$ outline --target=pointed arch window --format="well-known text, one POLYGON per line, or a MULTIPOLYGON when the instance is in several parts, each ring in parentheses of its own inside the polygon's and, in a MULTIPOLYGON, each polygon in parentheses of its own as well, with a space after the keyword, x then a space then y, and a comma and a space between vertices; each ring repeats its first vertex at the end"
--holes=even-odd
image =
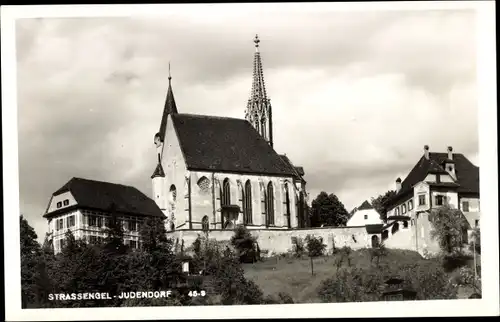
POLYGON ((243 209, 244 223, 245 225, 250 224, 252 224, 252 188, 250 180, 247 180, 245 184, 243 198, 243 209))
POLYGON ((287 222, 287 227, 290 228, 291 228, 291 215, 289 189, 288 183, 286 181, 283 187, 284 191, 284 207, 285 215, 287 222))
POLYGON ((197 184, 200 190, 200 193, 206 195, 204 194, 208 194, 210 191, 210 181, 207 177, 203 176, 198 180, 197 184))
POLYGON ((265 195, 266 213, 266 226, 271 226, 275 224, 274 219, 274 189, 272 183, 273 182, 269 182, 267 186, 267 190, 265 195))
MULTIPOLYGON (((230 187, 230 183, 228 178, 225 178, 223 182, 223 183, 221 191, 221 209, 223 206, 227 206, 231 204, 230 187)), ((225 227, 225 223, 229 218, 229 216, 226 211, 222 210, 221 213, 221 220, 223 227, 225 227)))

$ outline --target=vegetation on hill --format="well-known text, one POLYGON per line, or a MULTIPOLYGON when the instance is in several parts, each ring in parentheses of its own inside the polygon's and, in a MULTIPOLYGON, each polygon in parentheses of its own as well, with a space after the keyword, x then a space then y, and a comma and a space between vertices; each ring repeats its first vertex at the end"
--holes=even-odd
POLYGON ((131 249, 124 243, 120 224, 109 222, 108 236, 100 242, 90 243, 77 239, 68 230, 62 251, 55 255, 49 237, 42 246, 36 242, 36 232, 21 215, 21 277, 23 307, 75 307, 142 306, 299 303, 358 301, 379 300, 384 280, 395 275, 402 277, 416 290, 418 299, 456 298, 457 285, 470 285, 480 294, 480 273, 470 269, 468 260, 451 262, 444 257, 424 259, 417 252, 386 249, 382 245, 376 249, 363 249, 354 251, 347 247, 336 249, 333 255, 324 256, 324 243, 318 238, 311 236, 299 247, 301 252, 255 261, 258 251, 254 239, 244 227, 236 229, 231 244, 223 244, 201 235, 191 247, 192 253, 183 250, 183 242, 174 242, 167 237, 163 223, 158 219, 148 219, 139 229, 141 240, 141 249, 131 249), (48 301, 48 294, 96 293, 101 292, 118 295, 124 292, 151 291, 172 289, 175 293, 169 298, 145 298, 72 301, 48 301), (205 296, 193 296, 188 292, 194 289, 206 291, 205 296), (187 261, 190 265, 190 277, 182 272, 182 265, 187 261), (250 264, 247 259, 247 254, 252 254, 250 264))
POLYGON ((396 195, 396 191, 392 190, 390 190, 385 193, 374 198, 372 197, 371 199, 371 203, 373 207, 380 215, 380 219, 386 222, 387 218, 387 211, 385 208, 385 204, 388 200, 396 195))

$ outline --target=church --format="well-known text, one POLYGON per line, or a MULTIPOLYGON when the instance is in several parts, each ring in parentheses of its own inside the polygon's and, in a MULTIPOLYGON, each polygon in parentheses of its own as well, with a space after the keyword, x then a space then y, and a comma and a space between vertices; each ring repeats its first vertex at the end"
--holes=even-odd
POLYGON ((244 113, 244 119, 182 113, 182 105, 177 106, 172 87, 172 79, 170 75, 167 93, 159 130, 154 136, 157 164, 151 176, 153 199, 166 217, 165 224, 168 232, 183 230, 231 230, 237 225, 244 225, 249 229, 279 229, 302 228, 308 226, 306 184, 303 167, 296 166, 284 155, 276 152, 273 142, 273 119, 271 102, 266 91, 258 36, 254 38, 255 50, 253 61, 253 77, 250 95, 244 113))

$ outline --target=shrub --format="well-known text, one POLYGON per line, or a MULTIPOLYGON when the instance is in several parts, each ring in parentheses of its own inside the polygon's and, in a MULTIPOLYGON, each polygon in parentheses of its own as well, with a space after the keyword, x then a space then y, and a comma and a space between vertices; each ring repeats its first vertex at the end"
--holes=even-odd
POLYGON ((316 237, 308 235, 305 240, 306 242, 306 246, 308 253, 310 257, 315 257, 323 255, 326 248, 326 244, 323 243, 323 241, 322 237, 316 237))
POLYGON ((471 252, 475 251, 476 253, 481 254, 481 245, 480 232, 480 228, 475 228, 472 233, 471 235, 471 239, 474 239, 470 242, 469 247, 469 248, 471 252))
POLYGON ((267 295, 263 300, 262 304, 293 304, 294 302, 293 298, 288 294, 283 292, 280 292, 276 295, 267 295))
POLYGON ((235 228, 234 234, 231 238, 231 244, 238 252, 240 262, 247 263, 252 263, 256 261, 258 257, 257 252, 256 242, 256 238, 252 236, 246 227, 242 225, 240 225, 235 228))
POLYGON ((369 249, 370 257, 370 261, 372 264, 375 259, 376 261, 376 265, 379 266, 380 262, 380 258, 383 257, 387 256, 388 253, 386 248, 384 244, 382 243, 380 243, 377 247, 369 249))
POLYGON ((337 269, 341 267, 345 260, 346 261, 347 261, 349 268, 351 265, 351 257, 352 249, 348 246, 344 246, 338 250, 338 258, 336 262, 337 269))
POLYGON ((295 256, 300 258, 305 252, 305 247, 304 242, 301 237, 297 237, 295 240, 295 242, 293 245, 293 253, 295 256))

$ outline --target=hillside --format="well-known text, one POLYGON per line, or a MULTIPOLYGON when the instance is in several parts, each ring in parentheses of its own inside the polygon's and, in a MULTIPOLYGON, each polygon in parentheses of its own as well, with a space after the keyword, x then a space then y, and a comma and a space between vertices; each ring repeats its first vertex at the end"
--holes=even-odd
MULTIPOLYGON (((281 258, 277 257, 265 259, 264 261, 253 264, 244 264, 245 276, 255 282, 265 294, 276 294, 280 292, 284 292, 290 295, 296 303, 319 303, 320 300, 317 294, 317 289, 325 279, 332 277, 336 271, 336 266, 335 264, 339 257, 338 255, 331 255, 313 259, 313 263, 314 275, 311 275, 311 262, 309 258, 281 258)), ((424 259, 421 255, 416 252, 405 250, 393 250, 388 250, 388 254, 379 261, 381 265, 387 264, 389 265, 397 263, 402 264, 409 264, 432 261, 436 261, 438 259, 424 259)), ((374 265, 370 263, 370 257, 367 249, 353 251, 351 255, 351 266, 361 268, 369 268, 376 269, 374 265)), ((458 293, 459 298, 467 298, 473 291, 461 288, 458 293)), ((450 272, 450 279, 454 273, 450 272)), ((348 265, 344 262, 344 266, 348 265)))

